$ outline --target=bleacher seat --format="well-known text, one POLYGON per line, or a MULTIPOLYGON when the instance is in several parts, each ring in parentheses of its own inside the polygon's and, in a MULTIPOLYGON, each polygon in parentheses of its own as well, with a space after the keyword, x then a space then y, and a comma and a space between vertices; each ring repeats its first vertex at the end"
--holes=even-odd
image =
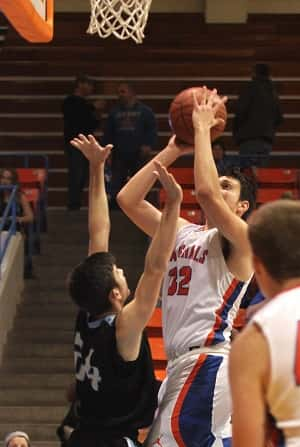
POLYGON ((192 188, 194 187, 194 178, 193 167, 170 167, 168 170, 175 178, 180 185, 187 188, 189 187, 192 188))
POLYGON ((266 203, 272 201, 278 200, 278 199, 282 198, 282 195, 287 192, 287 191, 292 193, 294 199, 298 199, 298 190, 296 189, 284 188, 277 188, 273 187, 275 188, 260 188, 257 193, 257 203, 260 204, 266 203))
POLYGON ((204 216, 200 208, 198 207, 196 208, 182 208, 180 212, 180 216, 185 219, 195 224, 203 224, 204 216))
POLYGON ((166 362, 166 357, 162 335, 162 317, 161 308, 156 308, 147 326, 147 332, 151 349, 154 366, 156 378, 159 380, 163 380, 166 374, 165 370, 167 361, 166 362))
POLYGON ((17 171, 20 183, 24 185, 31 186, 35 187, 33 186, 39 187, 42 191, 45 186, 46 181, 47 177, 47 174, 45 169, 35 168, 17 168, 17 171))
POLYGON ((151 350, 154 367, 154 371, 159 370, 161 371, 166 368, 167 362, 164 346, 164 343, 162 337, 150 337, 148 338, 151 350))
POLYGON ((299 182, 299 171, 296 169, 272 168, 258 168, 256 172, 257 181, 260 185, 265 184, 272 184, 277 185, 282 184, 288 184, 297 189, 299 182))
POLYGON ((23 185, 21 188, 22 191, 31 205, 34 213, 33 234, 34 234, 33 239, 34 237, 33 244, 33 252, 39 254, 40 252, 40 244, 41 222, 41 194, 39 188, 33 188, 27 187, 23 185))
MULTIPOLYGON (((192 189, 183 189, 183 196, 182 203, 182 207, 188 206, 192 206, 195 207, 197 203, 196 200, 195 195, 195 191, 192 189)), ((162 189, 161 188, 159 195, 159 201, 161 207, 165 202, 166 200, 166 192, 162 189)))
POLYGON ((156 336, 161 337, 162 335, 162 319, 161 310, 160 308, 156 308, 150 320, 147 325, 147 333, 149 337, 153 337, 156 336))
POLYGON ((41 168, 17 168, 18 175, 20 184, 22 188, 30 189, 34 189, 38 188, 40 192, 39 195, 39 200, 35 204, 35 206, 38 202, 39 208, 37 216, 38 220, 38 230, 39 232, 47 230, 47 175, 47 169, 41 168))

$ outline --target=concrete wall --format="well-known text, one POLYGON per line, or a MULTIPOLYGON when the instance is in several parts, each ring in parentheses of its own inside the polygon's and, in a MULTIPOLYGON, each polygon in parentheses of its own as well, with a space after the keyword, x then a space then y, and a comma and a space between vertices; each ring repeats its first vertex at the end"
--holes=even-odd
POLYGON ((295 13, 300 13, 300 0, 248 0, 248 13, 254 13, 258 14, 262 13, 266 14, 269 13, 276 14, 295 13))
MULTIPOLYGON (((152 0, 151 11, 154 12, 200 12, 204 10, 205 0, 152 0)), ((68 11, 78 11, 82 12, 90 10, 90 6, 88 0, 55 0, 55 9, 57 12, 68 11)))
MULTIPOLYGON (((300 13, 300 0, 245 0, 247 4, 247 13, 270 13, 274 14, 279 13, 300 13)), ((206 0, 152 0, 151 12, 204 12, 206 4, 206 0)), ((58 12, 64 12, 69 11, 76 12, 88 12, 90 8, 88 0, 55 0, 55 10, 58 12)), ((220 8, 226 7, 227 0, 217 0, 220 8)))
POLYGON ((12 328, 17 306, 21 299, 21 294, 24 284, 23 276, 24 264, 24 255, 23 238, 18 232, 10 241, 3 263, 1 270, 0 287, 0 364, 1 364, 4 346, 6 342, 8 332, 12 328))

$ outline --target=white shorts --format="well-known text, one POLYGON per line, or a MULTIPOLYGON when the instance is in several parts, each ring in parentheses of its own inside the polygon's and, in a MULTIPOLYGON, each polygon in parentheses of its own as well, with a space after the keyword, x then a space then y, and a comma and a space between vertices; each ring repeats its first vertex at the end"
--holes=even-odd
POLYGON ((159 397, 159 405, 155 419, 145 443, 145 447, 218 447, 231 446, 231 403, 228 379, 228 353, 218 353, 213 349, 206 348, 204 349, 196 349, 185 354, 173 361, 168 361, 167 376, 162 385, 159 397))

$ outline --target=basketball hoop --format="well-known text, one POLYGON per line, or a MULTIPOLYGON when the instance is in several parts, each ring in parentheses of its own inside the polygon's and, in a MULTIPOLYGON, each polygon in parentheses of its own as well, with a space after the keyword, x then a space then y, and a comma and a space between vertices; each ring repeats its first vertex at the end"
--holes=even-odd
POLYGON ((146 25, 152 0, 90 0, 91 4, 91 15, 90 22, 87 33, 92 34, 98 33, 101 38, 106 38, 113 34, 118 38, 122 40, 131 38, 137 43, 142 43, 144 36, 144 29, 146 25))

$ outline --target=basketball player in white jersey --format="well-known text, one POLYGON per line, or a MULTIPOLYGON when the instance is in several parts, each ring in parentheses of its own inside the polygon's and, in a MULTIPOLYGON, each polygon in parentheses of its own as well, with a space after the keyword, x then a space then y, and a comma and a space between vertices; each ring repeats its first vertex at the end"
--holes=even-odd
MULTIPOLYGON (((247 225, 241 217, 254 205, 255 197, 252 185, 240 173, 234 172, 219 179, 213 158, 209 131, 217 122, 215 116, 219 101, 215 91, 209 96, 205 88, 202 101, 199 105, 195 97, 193 117, 195 132, 195 153, 194 168, 196 197, 206 214, 207 222, 205 226, 193 225, 180 217, 177 224, 177 238, 162 291, 163 325, 164 342, 168 360, 167 377, 161 388, 159 409, 146 443, 147 447, 156 446, 164 447, 185 446, 190 447, 229 446, 231 441, 230 422, 231 409, 227 371, 227 364, 232 324, 252 274, 251 255, 247 234, 247 225)), ((131 219, 151 237, 154 233, 160 218, 160 212, 144 199, 154 183, 153 159, 129 181, 118 196, 119 205, 131 219)), ((183 153, 172 138, 166 148, 159 153, 155 159, 168 166, 183 153)))
POLYGON ((271 299, 269 303, 255 314, 252 321, 234 342, 230 358, 230 378, 233 401, 233 446, 238 447, 264 447, 266 443, 267 413, 269 412, 275 421, 276 426, 282 431, 276 442, 267 445, 300 446, 300 239, 299 235, 300 221, 300 202, 282 200, 262 206, 252 217, 249 224, 249 237, 253 252, 253 261, 257 281, 262 292, 267 298, 271 299))

